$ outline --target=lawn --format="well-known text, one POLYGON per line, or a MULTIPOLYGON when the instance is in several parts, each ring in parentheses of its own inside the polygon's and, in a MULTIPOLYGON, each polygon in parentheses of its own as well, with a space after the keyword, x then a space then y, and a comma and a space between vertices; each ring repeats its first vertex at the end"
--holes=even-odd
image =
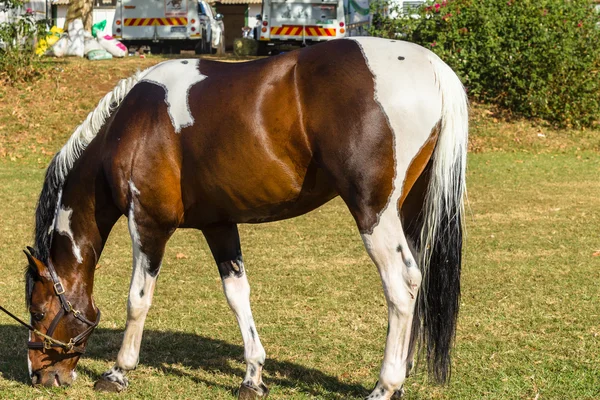
MULTIPOLYGON (((429 384, 423 371, 406 380, 407 399, 600 399, 600 248, 600 165, 598 132, 557 131, 525 121, 502 122, 487 106, 473 106, 471 149, 468 168, 469 202, 463 276, 463 293, 450 386, 442 387, 429 384)), ((387 323, 386 307, 377 271, 364 250, 354 222, 338 198, 315 212, 292 220, 261 225, 241 225, 240 232, 251 286, 254 315, 267 355, 264 378, 273 399, 344 399, 365 397, 376 381, 382 356, 387 323)), ((169 243, 143 341, 139 368, 129 374, 130 387, 119 395, 97 394, 92 387, 95 380, 114 363, 124 329, 131 264, 130 239, 123 219, 116 226, 99 263, 94 300, 103 311, 101 324, 90 340, 88 352, 78 365, 79 379, 69 389, 32 389, 28 383, 26 360, 26 330, 0 314, 0 398, 163 398, 233 399, 244 374, 243 349, 237 324, 225 301, 217 269, 199 231, 179 230, 169 243)), ((34 210, 47 162, 105 92, 136 69, 158 62, 159 58, 132 58, 95 64, 80 60, 47 63, 47 76, 34 84, 0 89, 0 303, 25 318, 23 269, 26 261, 21 249, 32 244, 34 210)))

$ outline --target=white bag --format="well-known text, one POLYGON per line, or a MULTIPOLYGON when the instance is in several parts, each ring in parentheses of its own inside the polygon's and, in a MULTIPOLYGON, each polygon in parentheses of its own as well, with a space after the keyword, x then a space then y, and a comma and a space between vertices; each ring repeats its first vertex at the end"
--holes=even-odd
POLYGON ((106 50, 115 57, 123 57, 127 55, 127 47, 107 33, 100 31, 97 32, 98 43, 106 50))
POLYGON ((90 51, 97 50, 104 50, 104 49, 98 42, 95 38, 86 38, 84 42, 84 54, 87 55, 90 51))
POLYGON ((73 20, 68 24, 68 34, 71 39, 73 39, 78 36, 83 36, 85 31, 84 30, 84 26, 82 20, 78 18, 73 20))
POLYGON ((63 57, 66 55, 69 44, 69 39, 68 35, 64 35, 52 46, 51 51, 52 55, 56 56, 57 57, 63 57))
POLYGON ((72 41, 68 35, 64 35, 51 47, 51 54, 57 57, 73 56, 84 57, 84 46, 83 37, 75 37, 72 41))
POLYGON ((82 35, 75 37, 71 39, 69 39, 69 44, 66 55, 70 56, 74 56, 83 57, 84 55, 84 48, 85 50, 84 40, 82 35))

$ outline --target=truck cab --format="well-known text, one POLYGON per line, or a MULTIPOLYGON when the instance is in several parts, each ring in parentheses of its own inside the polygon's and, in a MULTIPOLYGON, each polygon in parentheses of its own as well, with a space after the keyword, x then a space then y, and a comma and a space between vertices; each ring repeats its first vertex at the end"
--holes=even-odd
POLYGON ((214 52, 212 43, 215 34, 220 35, 218 21, 220 16, 215 15, 209 4, 204 0, 117 0, 113 29, 113 36, 121 41, 127 46, 150 46, 152 53, 178 53, 182 50, 194 50, 197 54, 214 52))

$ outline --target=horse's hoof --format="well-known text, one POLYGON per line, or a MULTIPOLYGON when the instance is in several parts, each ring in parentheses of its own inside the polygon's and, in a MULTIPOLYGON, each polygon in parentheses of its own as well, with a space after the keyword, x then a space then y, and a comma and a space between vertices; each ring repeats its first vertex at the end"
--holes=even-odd
POLYGON ((118 393, 124 390, 125 388, 124 386, 117 382, 110 381, 105 379, 99 379, 95 384, 93 389, 97 391, 118 393))
POLYGON ((393 400, 397 400, 402 399, 405 393, 403 388, 397 390, 391 398, 393 400))
POLYGON ((247 400, 264 399, 268 397, 269 390, 262 382, 259 387, 258 387, 251 383, 242 383, 239 390, 238 400, 247 400))

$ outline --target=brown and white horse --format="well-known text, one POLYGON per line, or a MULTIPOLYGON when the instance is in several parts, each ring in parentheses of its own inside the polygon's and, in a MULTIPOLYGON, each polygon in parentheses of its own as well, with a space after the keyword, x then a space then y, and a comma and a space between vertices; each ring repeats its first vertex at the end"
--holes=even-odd
POLYGON ((125 373, 137 366, 145 318, 149 310, 167 240, 178 227, 202 230, 216 262, 228 302, 238 321, 244 343, 247 371, 240 390, 240 398, 260 398, 268 393, 261 376, 265 355, 252 315, 249 299, 250 289, 243 263, 237 224, 275 221, 304 214, 340 195, 355 219, 366 249, 379 270, 388 305, 389 323, 385 353, 378 383, 368 399, 388 399, 400 390, 412 364, 418 338, 423 343, 430 373, 440 382, 448 380, 451 350, 459 304, 463 204, 468 123, 466 95, 459 79, 435 54, 414 44, 386 39, 361 38, 338 40, 271 58, 232 65, 195 59, 166 61, 122 81, 104 98, 51 161, 37 208, 35 248, 29 248, 26 296, 32 317, 28 359, 32 383, 47 386, 70 384, 74 378, 76 364, 100 315, 92 297, 95 267, 113 225, 122 214, 127 217, 133 248, 133 270, 127 308, 127 325, 116 363, 97 384, 98 388, 121 389, 128 385, 125 373))

